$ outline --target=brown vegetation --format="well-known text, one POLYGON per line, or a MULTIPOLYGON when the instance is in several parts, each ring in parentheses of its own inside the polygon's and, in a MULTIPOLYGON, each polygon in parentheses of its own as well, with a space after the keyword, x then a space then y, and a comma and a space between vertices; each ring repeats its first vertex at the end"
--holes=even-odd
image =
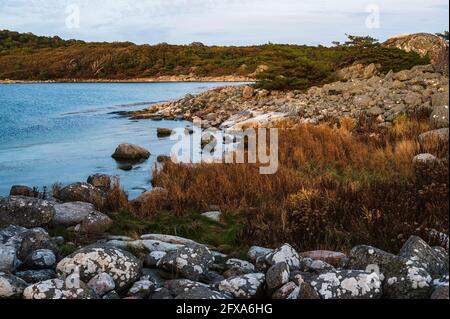
POLYGON ((417 136, 430 128, 426 120, 400 117, 391 130, 365 129, 347 119, 342 120, 339 127, 298 125, 280 130, 280 169, 275 175, 260 175, 256 165, 228 165, 217 164, 187 165, 166 163, 162 169, 153 172, 155 186, 165 188, 164 196, 153 196, 133 212, 140 218, 150 219, 161 210, 170 211, 178 217, 207 210, 213 205, 218 207, 229 216, 234 216, 243 223, 238 239, 240 244, 276 245, 283 242, 294 243, 301 250, 324 248, 346 249, 357 244, 371 244, 380 248, 394 251, 412 234, 425 236, 430 229, 448 232, 448 144, 436 141, 427 145, 420 145, 417 136), (412 158, 421 152, 430 152, 442 158, 442 162, 431 165, 413 165, 412 158))

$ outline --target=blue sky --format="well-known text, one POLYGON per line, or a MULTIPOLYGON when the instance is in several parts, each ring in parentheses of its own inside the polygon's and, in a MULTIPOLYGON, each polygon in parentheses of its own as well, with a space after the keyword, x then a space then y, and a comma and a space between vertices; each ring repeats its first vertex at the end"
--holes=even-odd
POLYGON ((343 41, 346 33, 361 35, 370 35, 382 40, 394 35, 418 32, 440 32, 449 28, 448 16, 449 12, 449 0, 380 0, 376 1, 350 0, 182 0, 0 0, 0 28, 23 32, 31 32, 41 35, 58 35, 64 38, 74 38, 89 41, 128 41, 151 44, 164 42, 182 44, 198 41, 211 45, 241 45, 260 44, 270 42, 276 43, 319 44, 328 45, 334 40, 343 41))

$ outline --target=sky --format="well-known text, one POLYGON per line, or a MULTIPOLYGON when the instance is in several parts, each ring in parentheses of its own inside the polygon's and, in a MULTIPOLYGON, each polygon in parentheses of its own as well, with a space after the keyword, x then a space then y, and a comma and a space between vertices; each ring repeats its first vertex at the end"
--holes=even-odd
POLYGON ((153 44, 165 42, 173 44, 188 44, 192 42, 201 42, 208 45, 244 45, 263 44, 268 42, 316 45, 330 45, 332 41, 345 41, 345 34, 370 35, 383 41, 394 35, 422 32, 436 33, 449 29, 449 0, 375 0, 371 1, 357 0, 185 0, 0 0, 0 29, 4 29, 50 36, 57 35, 65 39, 73 38, 88 41, 129 41, 139 44, 153 44))

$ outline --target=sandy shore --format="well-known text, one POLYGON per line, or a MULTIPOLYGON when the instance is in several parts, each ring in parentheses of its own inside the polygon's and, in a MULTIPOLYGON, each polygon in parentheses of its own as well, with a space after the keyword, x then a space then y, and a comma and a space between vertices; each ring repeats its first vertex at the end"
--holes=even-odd
POLYGON ((0 80, 0 84, 22 84, 45 83, 162 83, 169 82, 167 83, 178 82, 252 82, 257 81, 253 78, 241 76, 231 76, 209 77, 197 77, 186 75, 182 75, 180 76, 165 76, 146 78, 120 79, 67 79, 47 80, 43 81, 35 80, 10 80, 8 79, 0 80))

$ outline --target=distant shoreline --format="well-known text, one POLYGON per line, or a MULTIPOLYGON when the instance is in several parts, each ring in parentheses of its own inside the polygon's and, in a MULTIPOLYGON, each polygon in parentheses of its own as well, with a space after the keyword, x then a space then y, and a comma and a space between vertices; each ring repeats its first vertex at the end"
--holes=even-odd
POLYGON ((209 77, 201 77, 187 76, 181 75, 183 76, 165 76, 145 78, 121 79, 67 79, 45 80, 10 80, 8 79, 0 80, 0 84, 26 84, 49 83, 157 83, 196 82, 254 82, 257 80, 249 77, 239 76, 231 76, 209 77))

